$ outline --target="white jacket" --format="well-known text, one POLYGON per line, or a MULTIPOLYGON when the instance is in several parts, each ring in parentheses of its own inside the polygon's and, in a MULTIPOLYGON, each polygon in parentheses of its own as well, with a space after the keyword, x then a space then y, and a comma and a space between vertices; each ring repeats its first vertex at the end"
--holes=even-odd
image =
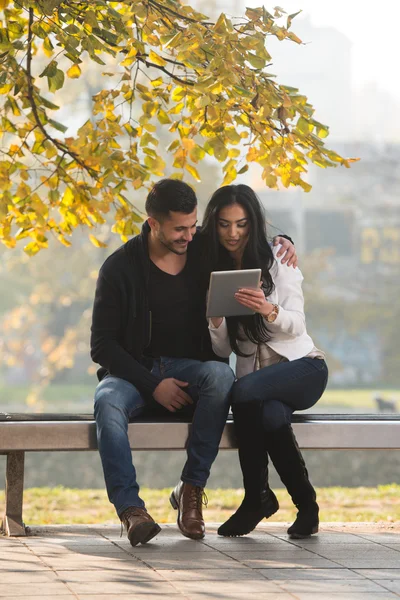
MULTIPOLYGON (((324 358, 324 353, 316 349, 312 339, 307 333, 306 328, 304 309, 304 298, 302 290, 303 277, 301 271, 281 263, 281 258, 277 258, 276 255, 281 246, 273 247, 274 261, 270 271, 275 287, 267 301, 279 305, 279 313, 274 323, 266 323, 271 339, 264 344, 257 345, 248 340, 238 342, 239 347, 244 353, 252 355, 248 357, 237 356, 236 375, 240 377, 266 365, 284 360, 292 361, 310 355, 324 358)), ((229 340, 225 317, 220 326, 216 329, 209 319, 209 327, 213 349, 216 354, 221 357, 229 357, 232 352, 229 340)))

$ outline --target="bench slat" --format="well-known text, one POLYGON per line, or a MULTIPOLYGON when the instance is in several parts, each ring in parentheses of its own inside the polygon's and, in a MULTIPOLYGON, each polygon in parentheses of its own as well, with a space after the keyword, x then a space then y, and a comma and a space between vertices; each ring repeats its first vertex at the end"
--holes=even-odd
MULTIPOLYGON (((400 449, 400 420, 359 420, 355 421, 343 420, 308 420, 302 423, 294 423, 294 428, 300 447, 304 449, 400 449)), ((25 451, 62 451, 95 450, 97 447, 95 421, 82 422, 78 421, 61 422, 55 421, 41 422, 0 422, 0 454, 18 450, 25 451)), ((190 423, 152 423, 138 422, 129 424, 129 436, 132 449, 141 450, 180 450, 185 448, 190 430, 190 423)), ((236 445, 233 423, 228 421, 221 442, 220 449, 235 449, 236 445)))

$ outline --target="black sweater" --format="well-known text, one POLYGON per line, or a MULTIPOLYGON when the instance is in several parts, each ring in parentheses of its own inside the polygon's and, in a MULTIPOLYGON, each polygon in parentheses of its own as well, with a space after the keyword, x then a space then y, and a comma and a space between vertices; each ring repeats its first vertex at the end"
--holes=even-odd
MULTIPOLYGON (((147 293, 150 268, 148 249, 149 225, 144 223, 141 234, 130 240, 106 259, 99 272, 95 295, 91 333, 91 359, 102 367, 98 371, 99 381, 107 374, 127 380, 137 388, 145 400, 151 401, 153 392, 162 379, 151 373, 152 361, 144 356, 144 350, 150 342, 150 313, 147 293)), ((201 240, 197 233, 188 247, 188 261, 193 280, 190 289, 198 296, 198 316, 202 333, 199 357, 203 360, 222 360, 213 353, 205 313, 205 288, 201 283, 200 270, 201 252, 200 248, 201 240)))

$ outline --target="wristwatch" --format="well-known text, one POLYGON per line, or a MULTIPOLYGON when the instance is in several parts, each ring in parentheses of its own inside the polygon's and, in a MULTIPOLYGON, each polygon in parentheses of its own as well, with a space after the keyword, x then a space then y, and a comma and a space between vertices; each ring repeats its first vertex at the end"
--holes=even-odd
POLYGON ((276 318, 278 317, 279 311, 279 307, 276 303, 275 305, 274 303, 272 311, 266 316, 266 319, 268 323, 272 323, 275 322, 276 318))

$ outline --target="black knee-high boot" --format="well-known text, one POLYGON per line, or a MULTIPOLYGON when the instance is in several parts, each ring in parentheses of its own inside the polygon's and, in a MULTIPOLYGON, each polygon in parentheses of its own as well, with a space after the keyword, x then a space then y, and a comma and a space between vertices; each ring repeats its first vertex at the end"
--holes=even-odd
POLYGON ((277 430, 266 434, 267 446, 268 453, 275 468, 298 510, 297 517, 294 523, 287 531, 292 538, 302 538, 318 532, 319 519, 318 517, 319 509, 316 499, 316 493, 309 479, 305 463, 301 453, 291 425, 285 425, 277 430))
POLYGON ((260 403, 254 402, 233 404, 235 427, 239 450, 239 459, 243 475, 243 481, 245 492, 244 498, 239 508, 218 530, 219 535, 230 537, 245 535, 251 532, 263 518, 268 518, 278 510, 279 505, 275 495, 268 485, 268 457, 265 446, 265 435, 262 430, 261 411, 260 403))

